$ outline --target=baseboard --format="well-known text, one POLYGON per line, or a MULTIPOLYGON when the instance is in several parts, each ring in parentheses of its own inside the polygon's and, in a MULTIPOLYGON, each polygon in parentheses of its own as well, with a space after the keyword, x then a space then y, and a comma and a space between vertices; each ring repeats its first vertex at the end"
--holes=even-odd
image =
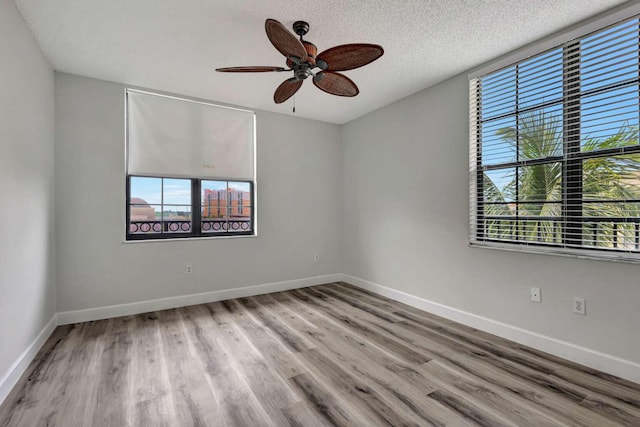
POLYGON ((57 313, 58 324, 63 325, 143 313, 147 312, 186 306, 251 296, 300 288, 343 280, 341 274, 330 274, 286 281, 263 284, 238 288, 165 298, 115 305, 86 309, 62 312, 57 313))
POLYGON ((48 323, 43 328, 38 335, 9 368, 7 372, 0 379, 0 405, 5 400, 11 391, 28 367, 31 362, 57 326, 56 315, 54 315, 48 323))
POLYGON ((550 337, 461 310, 431 301, 388 287, 349 275, 343 274, 343 281, 361 288, 434 314, 516 342, 595 369, 635 382, 640 384, 640 364, 550 337))

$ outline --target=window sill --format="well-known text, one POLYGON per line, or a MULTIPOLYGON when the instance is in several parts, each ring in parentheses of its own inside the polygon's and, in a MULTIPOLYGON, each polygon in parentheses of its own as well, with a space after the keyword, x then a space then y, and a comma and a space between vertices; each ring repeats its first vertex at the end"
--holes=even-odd
POLYGON ((244 235, 213 236, 194 237, 182 238, 177 237, 175 238, 149 239, 122 240, 120 244, 129 244, 152 243, 166 242, 187 241, 195 241, 212 240, 227 239, 250 238, 254 238, 258 237, 257 232, 256 234, 244 235))
POLYGON ((505 251, 557 256, 582 259, 604 261, 608 261, 633 264, 640 264, 640 253, 637 254, 624 252, 619 252, 603 253, 602 251, 584 250, 567 249, 555 247, 546 247, 522 245, 491 242, 485 242, 469 241, 468 246, 475 248, 480 248, 505 251))

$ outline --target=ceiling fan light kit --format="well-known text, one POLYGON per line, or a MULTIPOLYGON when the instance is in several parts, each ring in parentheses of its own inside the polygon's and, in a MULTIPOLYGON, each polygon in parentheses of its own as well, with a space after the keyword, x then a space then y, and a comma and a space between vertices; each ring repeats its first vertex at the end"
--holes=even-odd
POLYGON ((274 94, 274 100, 276 104, 284 102, 296 93, 302 85, 303 81, 311 76, 314 85, 323 91, 333 95, 351 97, 358 95, 359 89, 353 81, 339 72, 355 69, 371 63, 383 55, 384 51, 380 45, 362 43, 339 45, 317 54, 317 47, 312 43, 303 39, 310 29, 309 24, 304 21, 296 21, 293 25, 293 30, 299 37, 297 38, 278 21, 273 19, 266 19, 265 24, 265 30, 269 39, 274 46, 285 57, 287 68, 272 66, 250 66, 219 68, 215 71, 224 72, 284 72, 293 71, 293 76, 279 85, 274 94))

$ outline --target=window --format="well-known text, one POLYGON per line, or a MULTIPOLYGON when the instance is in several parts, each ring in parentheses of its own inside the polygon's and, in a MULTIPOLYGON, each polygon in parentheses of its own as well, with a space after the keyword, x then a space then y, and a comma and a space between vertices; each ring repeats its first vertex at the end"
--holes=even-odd
POLYGON ((254 137, 255 115, 251 112, 127 89, 127 139, 126 240, 138 240, 246 235, 255 235, 255 190, 254 137))
POLYGON ((568 42, 509 66, 470 80, 471 121, 470 126, 470 240, 472 245, 514 248, 525 246, 529 249, 587 255, 640 259, 640 149, 638 134, 640 112, 639 83, 639 21, 636 17, 568 42))

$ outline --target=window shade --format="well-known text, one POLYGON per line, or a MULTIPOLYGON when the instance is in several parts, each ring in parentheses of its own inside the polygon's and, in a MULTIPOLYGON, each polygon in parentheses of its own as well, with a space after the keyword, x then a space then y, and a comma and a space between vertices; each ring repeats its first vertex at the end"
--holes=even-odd
POLYGON ((572 41, 492 73, 470 80, 470 239, 472 244, 504 244, 514 246, 549 247, 575 253, 640 254, 640 147, 638 143, 639 110, 639 20, 635 17, 572 41))
POLYGON ((131 90, 127 90, 128 142, 128 174, 173 177, 226 178, 250 180, 254 179, 254 113, 252 112, 131 90))

